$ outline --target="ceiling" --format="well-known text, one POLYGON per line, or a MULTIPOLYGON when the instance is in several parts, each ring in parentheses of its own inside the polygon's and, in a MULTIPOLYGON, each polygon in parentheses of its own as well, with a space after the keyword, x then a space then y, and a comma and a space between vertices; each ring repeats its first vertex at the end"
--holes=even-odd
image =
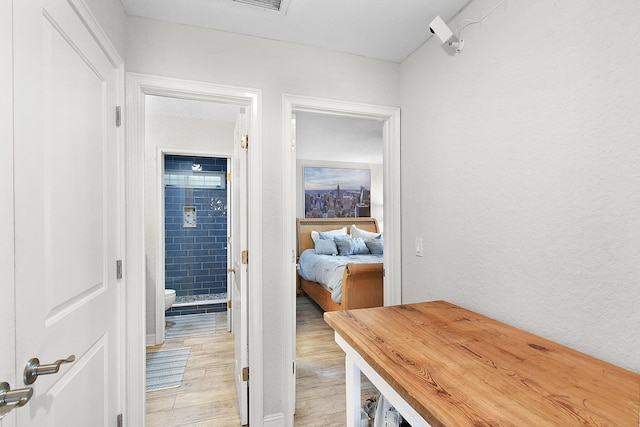
POLYGON ((431 34, 427 25, 438 14, 447 22, 471 0, 282 0, 280 12, 231 0, 121 0, 126 12, 131 15, 164 21, 219 30, 334 50, 399 63, 420 46, 431 34))

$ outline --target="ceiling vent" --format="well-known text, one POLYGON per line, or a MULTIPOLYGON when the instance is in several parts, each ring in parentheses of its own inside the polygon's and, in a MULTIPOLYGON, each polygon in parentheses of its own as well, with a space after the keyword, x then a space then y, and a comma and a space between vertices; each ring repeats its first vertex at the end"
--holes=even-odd
POLYGON ((281 12, 282 7, 285 6, 289 2, 286 0, 233 0, 233 1, 262 8, 263 9, 281 12))

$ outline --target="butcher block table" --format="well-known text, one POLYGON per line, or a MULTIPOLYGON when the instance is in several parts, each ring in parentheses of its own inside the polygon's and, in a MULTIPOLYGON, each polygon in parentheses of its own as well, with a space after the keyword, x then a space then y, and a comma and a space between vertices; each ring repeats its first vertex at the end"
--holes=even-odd
POLYGON ((364 373, 385 397, 413 427, 424 426, 613 426, 640 427, 640 375, 444 301, 325 313, 325 320, 335 331, 335 338, 346 354, 347 410, 347 427, 360 426, 360 371, 364 373))

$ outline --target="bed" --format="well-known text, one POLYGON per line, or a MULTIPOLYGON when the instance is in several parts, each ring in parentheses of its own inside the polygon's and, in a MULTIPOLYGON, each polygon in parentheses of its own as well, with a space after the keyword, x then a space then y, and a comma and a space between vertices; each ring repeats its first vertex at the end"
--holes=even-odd
MULTIPOLYGON (((340 281, 341 291, 340 298, 332 298, 332 294, 336 294, 320 283, 302 278, 300 262, 298 268, 299 290, 307 295, 326 311, 334 311, 383 306, 383 268, 382 255, 378 256, 377 261, 374 260, 374 255, 351 256, 344 264, 341 274, 340 281), (356 263, 359 257, 362 262, 363 258, 366 263, 356 263)), ((378 224, 376 218, 332 218, 328 219, 310 218, 297 219, 298 260, 304 259, 303 255, 306 250, 314 251, 314 243, 311 232, 325 232, 346 227, 346 232, 351 234, 351 226, 355 225, 360 230, 377 233, 379 232, 378 224)), ((337 256, 332 258, 345 258, 337 256)), ((323 256, 331 258, 330 255, 323 256)))

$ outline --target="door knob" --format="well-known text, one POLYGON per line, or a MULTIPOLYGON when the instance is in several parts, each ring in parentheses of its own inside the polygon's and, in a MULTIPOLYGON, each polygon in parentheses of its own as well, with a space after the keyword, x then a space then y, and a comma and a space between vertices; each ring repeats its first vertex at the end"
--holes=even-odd
POLYGON ((75 361, 75 355, 72 355, 67 358, 58 360, 51 364, 40 365, 40 362, 38 358, 34 358, 30 359, 25 367, 23 376, 25 384, 29 385, 35 382, 39 375, 46 375, 58 373, 61 365, 66 363, 70 363, 75 361))
POLYGON ((232 267, 230 268, 228 268, 228 272, 236 274, 234 273, 236 273, 236 269, 232 267))
POLYGON ((33 394, 33 388, 27 388, 11 390, 9 384, 3 381, 0 385, 0 420, 8 413, 15 408, 24 406, 29 401, 33 394))

